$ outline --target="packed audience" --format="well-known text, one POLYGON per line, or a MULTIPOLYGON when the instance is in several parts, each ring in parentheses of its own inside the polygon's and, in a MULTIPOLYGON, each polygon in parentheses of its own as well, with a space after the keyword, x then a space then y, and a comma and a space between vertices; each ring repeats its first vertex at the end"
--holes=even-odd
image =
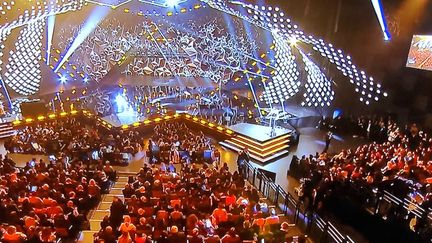
POLYGON ((51 121, 41 122, 26 126, 18 131, 17 135, 5 142, 5 149, 12 153, 37 154, 46 154, 52 157, 61 157, 65 160, 73 158, 78 158, 87 164, 108 161, 112 164, 122 164, 128 160, 132 154, 142 150, 143 139, 140 133, 136 131, 121 131, 115 134, 100 132, 103 130, 99 126, 80 122, 76 117, 65 117, 65 118, 51 121))
POLYGON ((150 163, 159 162, 169 163, 170 162, 177 164, 181 162, 184 163, 210 162, 219 161, 220 153, 218 152, 211 139, 205 137, 202 131, 194 131, 188 127, 185 123, 180 123, 176 122, 170 123, 165 122, 155 126, 153 134, 148 144, 148 155, 150 163))
MULTIPOLYGON (((256 189, 246 184, 244 178, 237 172, 231 173, 225 163, 220 169, 204 164, 201 168, 194 164, 183 166, 181 171, 176 171, 175 167, 168 169, 161 165, 146 165, 140 171, 137 176, 130 177, 123 190, 124 201, 121 197, 114 197, 109 215, 101 223, 101 230, 96 236, 96 242, 161 242, 222 242, 251 242, 263 239, 267 242, 291 242, 295 236, 291 229, 292 225, 281 221, 273 208, 269 207, 260 197, 256 189)), ((300 237, 300 242, 305 241, 304 237, 300 237)))
POLYGON ((104 170, 91 171, 80 161, 74 161, 67 166, 59 160, 47 162, 42 160, 38 161, 34 159, 23 168, 18 168, 10 158, 0 158, 0 201, 0 220, 2 224, 0 232, 1 242, 55 242, 61 238, 73 241, 79 231, 83 229, 88 211, 97 205, 103 192, 108 190, 111 183, 104 170))
MULTIPOLYGON (((386 132, 382 143, 374 142, 370 144, 360 146, 355 149, 343 150, 339 154, 331 155, 325 153, 295 158, 290 168, 291 174, 301 178, 301 187, 297 189, 299 196, 308 206, 309 210, 320 210, 329 195, 343 192, 347 187, 367 189, 371 195, 374 188, 386 190, 401 199, 409 197, 411 201, 426 209, 423 216, 417 219, 412 228, 417 232, 431 236, 430 223, 427 216, 432 204, 432 138, 418 128, 416 124, 401 129, 393 123, 388 123, 381 128, 386 132)), ((402 219, 410 222, 414 215, 402 219)), ((364 190, 360 195, 368 195, 364 190)), ((401 218, 406 215, 397 213, 401 218)))

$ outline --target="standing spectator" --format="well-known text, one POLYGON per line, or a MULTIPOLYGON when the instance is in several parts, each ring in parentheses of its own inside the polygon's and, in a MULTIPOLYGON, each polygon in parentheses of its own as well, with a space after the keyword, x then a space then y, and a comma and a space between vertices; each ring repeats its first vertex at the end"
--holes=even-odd
POLYGON ((237 159, 238 171, 239 173, 243 175, 244 174, 245 164, 247 162, 249 162, 250 158, 249 152, 247 147, 246 147, 241 151, 240 151, 237 159))

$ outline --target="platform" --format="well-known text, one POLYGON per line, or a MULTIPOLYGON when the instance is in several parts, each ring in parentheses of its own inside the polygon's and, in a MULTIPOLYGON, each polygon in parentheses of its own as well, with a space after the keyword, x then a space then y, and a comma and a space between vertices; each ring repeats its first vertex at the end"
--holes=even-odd
POLYGON ((138 112, 132 111, 127 110, 123 112, 119 113, 112 114, 101 118, 103 120, 107 122, 113 126, 114 127, 120 127, 124 125, 130 125, 134 123, 144 121, 145 117, 144 116, 140 116, 138 112))
POLYGON ((275 129, 275 133, 271 137, 271 128, 269 127, 255 124, 245 123, 239 123, 228 128, 234 132, 234 136, 224 141, 220 142, 220 145, 235 151, 240 151, 247 147, 253 160, 262 164, 267 164, 288 153, 289 144, 292 130, 284 128, 278 127, 275 129))

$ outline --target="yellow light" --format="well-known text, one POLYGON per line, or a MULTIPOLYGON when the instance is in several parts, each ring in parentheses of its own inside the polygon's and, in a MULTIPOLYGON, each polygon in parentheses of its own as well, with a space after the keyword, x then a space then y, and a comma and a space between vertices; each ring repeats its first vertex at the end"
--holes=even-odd
POLYGON ((56 114, 50 114, 47 116, 51 119, 55 118, 56 116, 56 114))
POLYGON ((133 123, 134 128, 135 127, 137 127, 141 124, 138 122, 137 122, 133 123))
POLYGON ((229 134, 233 134, 233 131, 229 130, 227 130, 225 131, 229 134))
POLYGON ((167 120, 173 118, 170 116, 165 116, 164 119, 167 120))
POLYGON ((204 120, 199 121, 202 123, 200 124, 204 124, 208 123, 204 120))
POLYGON ((209 128, 210 127, 214 127, 215 125, 212 123, 208 123, 209 128))
POLYGON ((173 12, 169 12, 168 11, 167 16, 172 16, 173 14, 173 12))
POLYGON ((200 120, 196 117, 193 118, 194 121, 197 121, 200 120))
POLYGON ((264 54, 263 52, 260 57, 263 58, 266 56, 265 52, 264 54))
POLYGON ((181 13, 185 13, 187 11, 186 8, 182 8, 180 11, 181 13))
POLYGON ((220 126, 218 126, 217 129, 221 131, 225 129, 224 128, 220 126))
POLYGON ((194 9, 198 9, 202 7, 200 6, 202 5, 198 4, 194 6, 194 9))
POLYGON ((124 11, 125 13, 129 13, 131 11, 127 8, 125 8, 124 11))
POLYGON ((180 115, 176 113, 174 116, 176 118, 180 116, 180 115))
POLYGON ((43 121, 45 118, 45 116, 39 116, 37 118, 39 121, 43 121))
POLYGON ((126 125, 122 125, 121 129, 122 127, 122 129, 126 129, 130 126, 126 125))
POLYGON ((62 117, 67 115, 67 112, 62 112, 61 111, 60 116, 62 116, 62 117))
POLYGON ((19 120, 15 120, 14 122, 13 120, 13 125, 17 125, 21 124, 21 121, 19 120))
POLYGON ((188 118, 191 118, 191 115, 188 114, 184 117, 188 118))
POLYGON ((79 112, 75 110, 72 110, 70 113, 73 115, 77 114, 79 112))
POLYGON ((33 121, 33 119, 32 118, 28 118, 24 120, 28 123, 29 123, 33 121))
POLYGON ((161 118, 157 118, 153 120, 156 122, 158 122, 162 120, 161 118))
POLYGON ((148 124, 152 122, 149 120, 145 120, 143 123, 147 125, 148 124))

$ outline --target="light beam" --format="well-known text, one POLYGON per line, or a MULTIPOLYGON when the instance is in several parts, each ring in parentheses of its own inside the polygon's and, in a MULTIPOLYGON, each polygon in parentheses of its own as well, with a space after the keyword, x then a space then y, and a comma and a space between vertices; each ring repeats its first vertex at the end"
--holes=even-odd
POLYGON ((55 15, 52 15, 47 18, 48 22, 47 23, 47 51, 46 64, 49 65, 50 61, 51 50, 53 34, 54 33, 55 19, 55 15))
POLYGON ((371 0, 373 6, 379 22, 383 33, 384 35, 384 40, 388 41, 391 40, 391 36, 389 32, 387 27, 387 23, 385 18, 384 11, 383 7, 381 3, 381 0, 371 0))
POLYGON ((55 69, 54 72, 58 72, 58 71, 66 61, 74 52, 84 41, 93 31, 98 25, 107 15, 110 11, 110 8, 100 6, 96 6, 90 14, 90 16, 85 22, 78 33, 71 45, 64 56, 62 58, 55 69))

